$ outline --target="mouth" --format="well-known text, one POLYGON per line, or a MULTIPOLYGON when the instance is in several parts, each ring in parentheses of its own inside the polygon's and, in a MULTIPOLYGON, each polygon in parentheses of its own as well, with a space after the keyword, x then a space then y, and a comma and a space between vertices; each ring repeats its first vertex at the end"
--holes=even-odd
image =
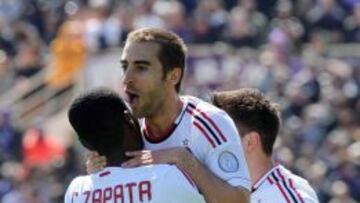
POLYGON ((133 91, 127 91, 129 90, 125 91, 127 97, 127 101, 128 101, 131 107, 133 107, 138 103, 139 99, 139 95, 133 91))

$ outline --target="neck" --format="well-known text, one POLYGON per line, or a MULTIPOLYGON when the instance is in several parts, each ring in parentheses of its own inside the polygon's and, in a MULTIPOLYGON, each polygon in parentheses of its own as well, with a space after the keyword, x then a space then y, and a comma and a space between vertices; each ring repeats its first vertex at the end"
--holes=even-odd
POLYGON ((107 164, 106 166, 110 167, 110 166, 114 167, 118 167, 121 166, 122 163, 130 159, 130 157, 126 156, 124 152, 125 151, 116 151, 118 152, 114 152, 109 155, 106 156, 106 160, 107 164))
POLYGON ((166 133, 173 124, 180 113, 182 108, 182 103, 179 98, 177 94, 174 94, 174 95, 167 97, 164 102, 158 109, 156 112, 155 112, 150 116, 145 118, 145 119, 147 126, 155 136, 160 136, 166 133))
POLYGON ((250 157, 247 161, 248 161, 248 166, 250 171, 250 175, 252 183, 253 184, 254 184, 268 172, 272 169, 274 165, 271 158, 262 153, 260 154, 255 154, 254 157, 250 157))

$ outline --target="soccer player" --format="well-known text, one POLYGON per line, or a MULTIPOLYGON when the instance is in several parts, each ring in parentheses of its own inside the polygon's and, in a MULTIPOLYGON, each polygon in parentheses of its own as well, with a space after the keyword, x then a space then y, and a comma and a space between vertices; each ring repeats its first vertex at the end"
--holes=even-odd
POLYGON ((125 151, 130 150, 140 150, 142 147, 142 141, 140 127, 136 118, 131 115, 130 111, 120 97, 115 93, 107 89, 99 89, 78 97, 72 104, 68 113, 69 121, 77 133, 80 141, 85 147, 91 150, 96 150, 107 158, 107 166, 100 172, 85 176, 81 176, 74 179, 69 186, 65 196, 65 203, 80 203, 113 202, 126 203, 145 202, 168 203, 205 203, 204 199, 190 180, 179 169, 174 166, 166 165, 156 165, 126 169, 118 167, 130 157, 125 156, 125 151))
MULTIPOLYGON (((132 31, 128 36, 121 57, 121 64, 124 71, 123 80, 123 85, 127 100, 132 109, 134 116, 139 118, 143 133, 143 138, 146 150, 126 153, 134 157, 122 166, 131 167, 143 164, 160 163, 171 163, 186 171, 196 184, 208 203, 217 202, 234 202, 239 203, 248 202, 249 198, 251 182, 239 135, 231 118, 223 111, 197 98, 188 96, 179 96, 180 87, 185 68, 186 48, 182 40, 176 34, 161 29, 149 28, 132 31)), ((87 165, 89 171, 104 163, 95 158, 91 158, 87 165)))
POLYGON ((296 175, 280 164, 274 164, 272 158, 273 146, 279 131, 281 120, 279 111, 276 105, 269 100, 259 91, 255 89, 245 88, 244 89, 215 93, 213 97, 213 103, 227 112, 234 121, 240 134, 246 159, 249 167, 252 184, 251 202, 258 203, 315 203, 319 202, 315 192, 306 180, 296 175))

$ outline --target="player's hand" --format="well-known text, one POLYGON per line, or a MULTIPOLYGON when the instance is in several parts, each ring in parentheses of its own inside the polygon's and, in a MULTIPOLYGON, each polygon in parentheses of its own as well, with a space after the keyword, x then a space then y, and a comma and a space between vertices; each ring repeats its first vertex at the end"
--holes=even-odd
POLYGON ((99 171, 103 169, 106 165, 106 158, 104 156, 100 156, 97 152, 93 151, 92 151, 88 154, 86 162, 86 170, 88 174, 94 173, 99 171))
POLYGON ((127 161, 122 164, 122 167, 128 168, 140 166, 144 165, 159 164, 174 164, 181 168, 183 168, 184 165, 189 156, 192 156, 191 152, 187 149, 183 147, 173 147, 175 148, 171 148, 151 151, 152 150, 148 150, 134 151, 126 152, 126 155, 133 158, 127 161))

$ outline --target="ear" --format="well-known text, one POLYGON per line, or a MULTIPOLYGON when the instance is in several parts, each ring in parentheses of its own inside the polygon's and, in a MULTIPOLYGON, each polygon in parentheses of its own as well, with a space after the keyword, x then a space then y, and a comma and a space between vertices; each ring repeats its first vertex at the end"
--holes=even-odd
POLYGON ((260 147, 261 147, 261 143, 260 136, 256 131, 252 131, 244 135, 244 136, 242 140, 244 148, 244 150, 245 150, 249 152, 253 151, 260 147))
POLYGON ((175 85, 178 84, 181 78, 181 76, 182 70, 179 68, 175 68, 167 73, 167 77, 166 77, 169 82, 175 85))

